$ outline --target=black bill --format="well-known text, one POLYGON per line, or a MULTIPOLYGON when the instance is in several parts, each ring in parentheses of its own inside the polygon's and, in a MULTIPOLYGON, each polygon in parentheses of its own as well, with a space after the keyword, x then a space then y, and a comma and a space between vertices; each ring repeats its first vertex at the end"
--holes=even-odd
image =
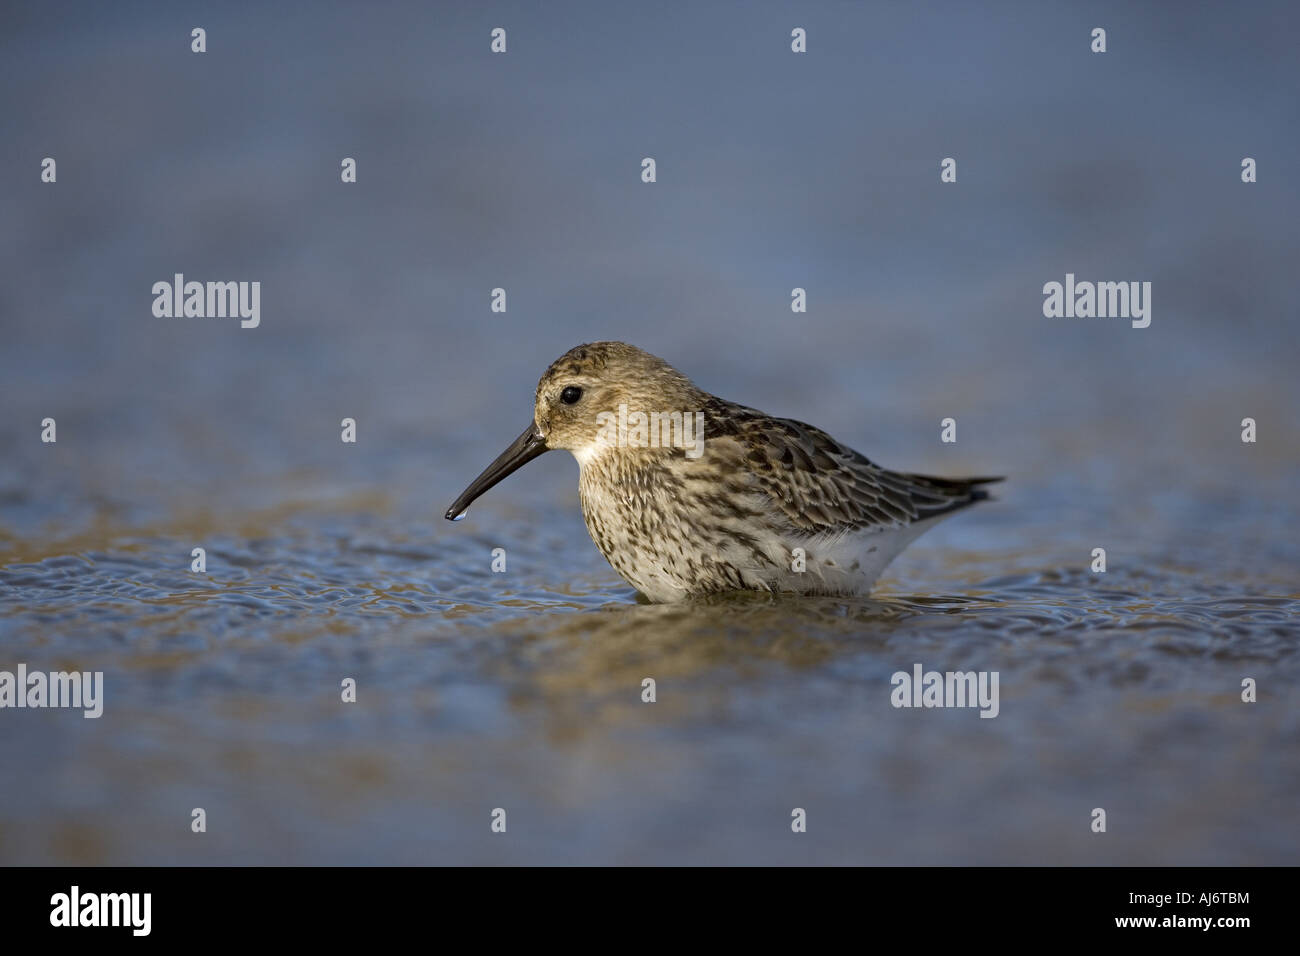
POLYGON ((474 480, 449 508, 445 515, 448 520, 459 520, 473 501, 515 471, 548 450, 544 440, 533 423, 474 480))

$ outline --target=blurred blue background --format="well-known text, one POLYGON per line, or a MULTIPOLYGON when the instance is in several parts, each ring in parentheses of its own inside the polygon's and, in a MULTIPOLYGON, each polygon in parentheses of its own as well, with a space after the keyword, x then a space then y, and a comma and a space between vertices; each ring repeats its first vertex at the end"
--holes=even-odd
POLYGON ((851 806, 870 787, 878 815, 800 859, 854 862, 1235 862, 1259 851, 1294 862, 1295 836, 1269 814, 1296 797, 1294 691, 1261 727, 1192 734, 1202 758, 1254 781, 1170 822, 1151 806, 1151 794, 1196 790, 1194 762, 1133 779, 1167 740, 1205 729, 1200 693, 1230 703, 1248 664, 1294 688, 1300 387, 1295 276, 1300 255, 1295 4, 1238 4, 149 4, 9 4, 0 12, 0 402, 0 632, 15 660, 109 668, 109 711, 94 729, 40 715, 0 715, 0 757, 43 767, 0 799, 0 859, 23 862, 338 861, 353 839, 372 862, 426 860, 405 838, 393 808, 428 780, 409 753, 429 739, 484 791, 522 787, 531 759, 567 769, 573 789, 527 797, 533 807, 581 806, 601 820, 508 852, 446 837, 447 861, 780 860, 738 813, 735 840, 691 830, 728 759, 765 784, 828 773, 822 797, 851 806), (549 455, 485 497, 461 526, 441 521, 444 508, 528 421, 537 376, 575 343, 622 338, 667 359, 712 393, 815 424, 889 468, 945 474, 1008 474, 1000 503, 945 523, 900 559, 877 607, 680 618, 641 608, 585 538, 569 456, 549 455), (990 815, 972 839, 963 810, 890 764, 901 717, 886 710, 853 771, 834 765, 844 700, 886 699, 888 672, 912 664, 919 640, 930 664, 1026 668, 1021 710, 906 745, 917 766, 945 765, 990 815), (664 725, 677 803, 615 795, 624 742, 574 702, 626 693, 609 673, 668 633, 649 660, 694 680, 704 703, 664 725), (1144 840, 1096 858, 1074 843, 1045 859, 1059 820, 1097 805, 1079 778, 1013 753, 1103 752, 1114 739, 1134 741, 1106 764, 1124 799, 1149 807, 1144 840), (253 820, 269 806, 301 808, 294 824, 201 850, 157 837, 158 820, 216 787, 253 820), (189 279, 261 281, 261 322, 153 317, 151 286, 179 272, 189 279), (1152 282, 1152 322, 1044 318, 1042 285, 1077 278, 1152 282), (301 809, 320 783, 291 760, 321 761, 350 732, 369 782, 349 805, 373 824, 337 836, 338 805, 301 809), (345 732, 329 723, 340 672, 385 688, 386 707, 345 732), (988 809, 1041 785, 1045 823, 988 809), (805 710, 816 746, 796 734, 786 763, 772 721, 805 710), (976 734, 1005 734, 1005 761, 964 763, 976 734), (1146 738, 1122 714, 1148 713, 1157 690, 1169 711, 1146 738), (443 688, 430 715, 405 710, 409 687, 443 688), (283 683, 286 669, 300 677, 322 711, 304 711, 283 683), (747 694, 749 736, 728 736, 735 692, 747 694), (1106 595, 1086 569, 1095 546, 1112 556, 1106 595), (203 585, 186 570, 196 543, 216 555, 203 585), (485 572, 495 545, 513 555, 507 580, 485 572), (739 655, 776 668, 775 676, 724 669, 739 655), (774 650, 765 634, 805 635, 814 644, 774 650), (711 741, 694 764, 673 734, 711 741), (287 738, 229 750, 274 724, 287 738), (931 845, 910 844, 901 820, 929 828, 931 845), (1055 718, 1080 740, 1035 737, 1055 718), (152 738, 159 713, 189 733, 152 738), (341 418, 358 420, 358 445, 339 442, 341 418), (957 418, 957 444, 939 442, 939 420, 957 418), (44 417, 58 420, 57 445, 38 441, 44 417), (340 183, 342 157, 357 159, 358 183, 340 183), (229 760, 228 773, 200 781, 197 767, 229 760), (1242 418, 1258 420, 1258 443, 1240 442, 1242 418), (958 182, 939 182, 942 158, 957 159, 958 182), (808 53, 789 51, 793 27, 807 29, 808 53), (807 289, 808 313, 790 312, 793 287, 807 289), (492 288, 507 289, 508 312, 489 311, 492 288), (56 185, 38 178, 45 156, 58 160, 56 185), (207 53, 190 52, 192 27, 207 30, 207 53), (1245 156, 1258 160, 1258 183, 1240 182, 1245 156), (496 26, 508 31, 506 55, 488 50, 496 26), (1108 52, 1089 52, 1095 26, 1107 29, 1108 52), (658 182, 640 182, 644 156, 656 159, 658 182), (1061 646, 1084 656, 1056 672, 1061 646), (951 598, 929 616, 926 594, 951 598))

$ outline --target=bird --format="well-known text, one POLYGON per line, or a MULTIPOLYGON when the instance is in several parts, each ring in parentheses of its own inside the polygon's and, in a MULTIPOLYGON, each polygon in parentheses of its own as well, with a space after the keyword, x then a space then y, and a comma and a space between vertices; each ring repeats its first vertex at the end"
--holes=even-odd
POLYGON ((952 479, 886 470, 811 424, 770 415, 707 393, 664 360, 625 342, 606 341, 578 345, 550 364, 538 382, 532 421, 519 437, 474 480, 446 511, 447 520, 460 520, 472 502, 521 467, 549 450, 568 449, 578 462, 581 510, 592 541, 617 573, 651 603, 673 603, 730 591, 833 596, 865 596, 892 559, 935 522, 990 496, 984 486, 1002 477, 952 479))

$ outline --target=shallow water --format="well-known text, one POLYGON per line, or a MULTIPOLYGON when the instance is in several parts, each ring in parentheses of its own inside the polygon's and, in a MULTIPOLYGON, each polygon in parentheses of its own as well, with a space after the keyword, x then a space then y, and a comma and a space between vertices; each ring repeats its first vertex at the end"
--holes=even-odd
POLYGON ((1006 498, 947 541, 932 531, 871 599, 778 599, 746 595, 683 606, 646 606, 602 564, 576 522, 554 519, 519 541, 494 508, 478 508, 479 524, 409 523, 361 508, 309 508, 248 519, 255 531, 107 532, 9 559, 0 573, 0 629, 8 655, 37 667, 105 671, 105 716, 87 721, 74 712, 8 711, 0 759, 22 773, 6 788, 0 841, 6 862, 951 862, 1283 862, 1295 859, 1295 828, 1267 823, 1289 819, 1297 802, 1296 596, 1264 581, 1213 579, 1174 565, 1090 573, 1084 563, 961 546, 961 539, 1005 537, 1006 498), (890 675, 917 662, 929 669, 998 671, 1001 712, 893 709, 890 675), (201 539, 208 549, 208 574, 188 572, 188 547, 201 539), (809 810, 809 832, 796 841, 787 824, 793 806, 809 810), (1110 840, 1088 833, 1089 812, 1107 808, 1110 840), (210 831, 201 838, 187 832, 190 809, 206 809, 210 831), (488 833, 489 812, 507 808, 508 840, 488 833), (493 541, 508 542, 506 574, 489 570, 493 541), (1259 681, 1259 704, 1238 700, 1243 676, 1259 681), (358 681, 357 704, 339 701, 343 677, 358 681), (657 702, 641 702, 643 678, 655 678, 657 702))
MULTIPOLYGON (((0 44, 13 95, 2 114, 15 166, 58 150, 58 190, 22 183, 4 196, 0 296, 0 668, 104 671, 105 711, 0 710, 0 863, 1295 863, 1300 856, 1300 430, 1293 278, 1300 202, 1278 173, 1246 188, 1231 173, 1243 149, 1295 156, 1293 10, 1188 11, 1179 37, 1106 62, 1071 60, 1078 18, 1032 6, 1015 15, 816 7, 823 56, 798 64, 760 52, 789 34, 785 7, 698 7, 690 22, 584 6, 509 14, 520 43, 496 70, 457 37, 487 29, 476 15, 387 6, 368 20, 319 4, 308 19, 251 11, 207 15, 221 48, 198 70, 167 19, 133 6, 54 24, 17 17, 0 44), (441 512, 525 424, 537 374, 574 343, 621 337, 658 353, 724 397, 815 423, 888 467, 940 474, 1007 474, 994 500, 950 518, 903 553, 870 598, 796 600, 744 595, 669 607, 640 604, 587 540, 568 455, 547 455, 488 494, 454 525, 441 512), (148 286, 175 273, 264 282, 262 327, 153 319, 148 286), (1039 288, 1065 273, 1154 281, 1152 327, 1043 319, 1039 288), (923 668, 999 673, 1000 713, 891 707, 891 674, 923 668), (931 173, 958 139, 963 185, 937 200, 931 173), (638 192, 637 163, 648 148, 666 157, 657 193, 638 192), (335 184, 339 150, 364 153, 354 193, 335 184), (811 312, 791 320, 789 287, 809 286, 811 312), (509 286, 510 312, 489 314, 488 289, 509 286), (58 443, 41 444, 36 422, 58 419, 58 443), (338 441, 343 416, 360 422, 356 446, 338 441), (956 445, 938 441, 944 416, 960 421, 956 445), (1259 442, 1242 444, 1239 421, 1258 419, 1259 442), (207 833, 190 833, 192 808, 207 810, 207 833), (807 809, 807 833, 790 832, 793 807, 807 809), (507 809, 507 834, 489 831, 495 807, 507 809), (207 573, 190 571, 192 548, 206 548, 207 573), (1089 831, 1094 807, 1107 810, 1107 833, 1089 831)), ((1119 34, 1165 36, 1157 15, 1127 10, 1119 34)))

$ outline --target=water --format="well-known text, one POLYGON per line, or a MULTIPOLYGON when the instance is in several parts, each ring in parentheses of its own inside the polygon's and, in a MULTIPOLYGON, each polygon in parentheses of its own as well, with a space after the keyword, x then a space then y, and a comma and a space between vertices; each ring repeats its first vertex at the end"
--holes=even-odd
POLYGON ((1277 157, 1296 154, 1294 11, 1190 9, 1173 39, 1142 11, 1113 12, 1109 60, 1078 56, 1080 25, 1059 11, 868 10, 837 3, 807 13, 814 57, 777 56, 791 27, 784 7, 700 8, 685 19, 591 7, 502 12, 513 39, 506 59, 485 54, 494 15, 381 6, 363 23, 345 9, 314 7, 310 18, 205 10, 212 50, 200 61, 175 23, 146 5, 98 9, 56 25, 16 15, 4 36, 3 157, 19 171, 55 154, 58 186, 11 177, 0 236, 0 668, 103 670, 105 712, 0 711, 0 863, 1295 863, 1300 805, 1298 355, 1293 281, 1298 203, 1277 157), (952 517, 903 553, 870 598, 797 600, 744 595, 672 607, 642 605, 586 539, 569 456, 548 454, 490 492, 456 525, 440 517, 455 496, 525 425, 537 375, 571 344, 606 337, 639 343, 724 397, 815 423, 888 467, 942 474, 1007 474, 995 500, 952 517), (174 274, 263 282, 263 325, 152 318, 149 286, 174 274), (1065 275, 1153 281, 1153 325, 1042 318, 1040 288, 1065 275), (926 669, 998 671, 1000 711, 893 709, 890 675, 920 662, 926 669), (1235 178, 1241 156, 1259 153, 1263 174, 1253 187, 1235 178), (938 158, 957 154, 959 184, 939 190, 938 158), (340 156, 358 155, 356 187, 336 182, 340 156), (809 314, 789 313, 792 286, 809 288, 809 314), (637 180, 645 154, 661 161, 653 188, 637 180), (958 443, 939 443, 939 420, 957 417, 958 443), (495 286, 509 289, 508 313, 487 311, 495 286), (358 420, 358 444, 338 441, 343 417, 358 420), (793 807, 808 810, 808 833, 789 832, 793 807), (44 417, 58 420, 58 443, 38 441, 44 417), (192 808, 207 810, 208 833, 190 833, 192 808), (1239 441, 1245 416, 1259 422, 1258 443, 1239 441), (1090 832, 1092 808, 1107 809, 1107 834, 1090 832), (495 807, 507 809, 508 834, 489 832, 495 807), (192 548, 206 548, 207 573, 190 572, 192 548), (1258 703, 1241 702, 1243 679, 1257 681, 1258 703))

